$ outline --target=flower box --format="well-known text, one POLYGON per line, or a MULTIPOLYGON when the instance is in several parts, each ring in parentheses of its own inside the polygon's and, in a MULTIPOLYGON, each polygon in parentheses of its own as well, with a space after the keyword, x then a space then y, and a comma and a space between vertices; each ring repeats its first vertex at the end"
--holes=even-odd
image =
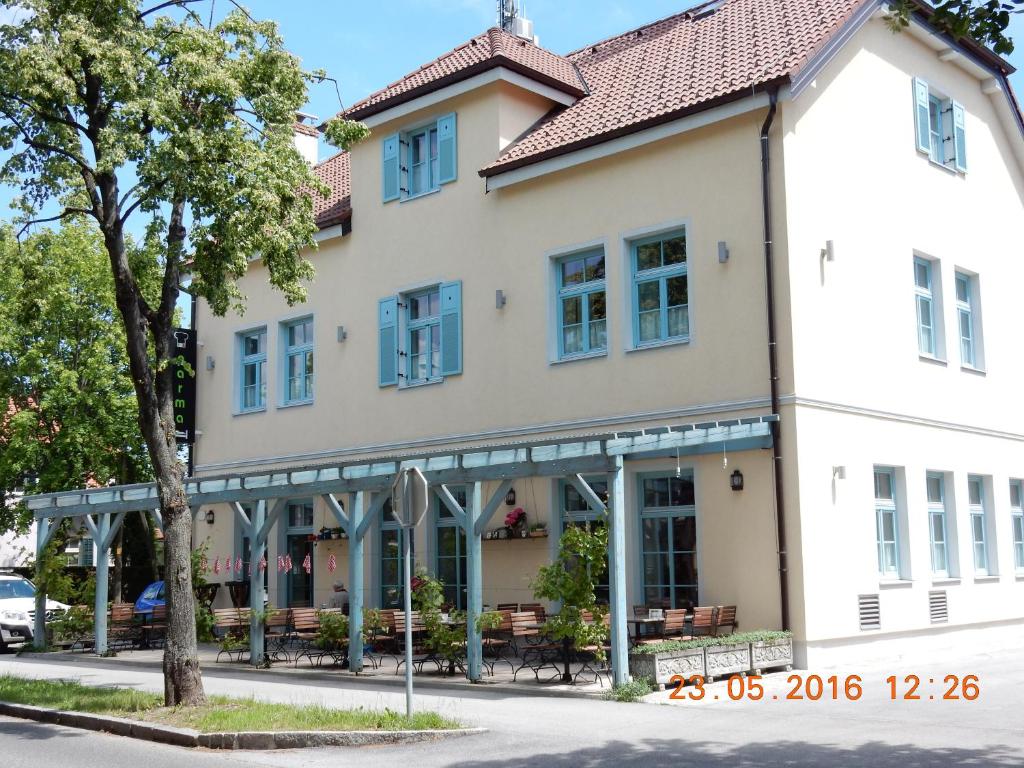
POLYGON ((635 678, 645 677, 652 680, 658 685, 671 686, 672 676, 680 675, 686 680, 695 675, 706 676, 704 648, 685 649, 653 654, 629 654, 629 667, 631 676, 635 678))
POLYGON ((750 644, 751 666, 755 674, 760 674, 764 669, 783 668, 787 671, 792 670, 793 658, 792 637, 787 637, 774 640, 754 642, 750 644))
POLYGON ((747 673, 751 668, 751 647, 749 643, 738 643, 707 646, 705 650, 706 677, 708 682, 712 682, 715 678, 738 673, 747 673))

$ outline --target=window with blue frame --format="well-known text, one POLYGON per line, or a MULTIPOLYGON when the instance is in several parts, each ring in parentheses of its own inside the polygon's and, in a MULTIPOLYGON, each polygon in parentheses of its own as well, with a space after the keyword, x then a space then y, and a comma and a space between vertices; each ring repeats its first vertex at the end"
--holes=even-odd
POLYGON ((286 527, 284 533, 285 552, 291 559, 291 568, 283 574, 285 578, 284 591, 287 607, 313 607, 313 591, 314 543, 308 540, 313 533, 314 517, 314 506, 311 500, 288 502, 286 510, 286 527), (310 570, 307 574, 304 563, 308 556, 310 560, 310 570))
MULTIPOLYGON (((436 496, 435 519, 436 526, 435 575, 444 583, 443 594, 445 603, 459 610, 465 610, 467 603, 467 549, 465 533, 447 506, 436 496)), ((449 486, 449 490, 457 503, 465 510, 467 503, 467 492, 465 486, 449 486)))
POLYGON ((1015 569, 1018 573, 1024 571, 1024 483, 1020 480, 1012 480, 1010 484, 1011 513, 1015 569))
POLYGON ((381 299, 378 303, 379 322, 378 331, 379 353, 378 384, 382 387, 399 385, 400 387, 442 381, 444 377, 462 374, 462 328, 461 281, 452 281, 381 299))
POLYGON ((641 560, 644 604, 652 607, 675 608, 690 608, 698 603, 698 583, 697 534, 694 477, 692 470, 686 470, 676 475, 659 475, 642 477, 640 483, 641 560))
POLYGON ((913 79, 915 132, 917 149, 934 163, 961 173, 967 171, 966 144, 966 111, 960 103, 941 94, 920 78, 913 79))
POLYGON ((607 351, 607 319, 605 269, 605 255, 602 248, 565 257, 556 262, 558 295, 559 357, 564 358, 607 351))
POLYGON ((939 357, 938 330, 936 324, 939 314, 936 310, 936 298, 933 280, 933 262, 924 258, 914 257, 915 307, 917 321, 919 348, 920 353, 933 357, 939 357))
POLYGON ((266 345, 266 328, 261 328, 239 334, 240 362, 240 381, 239 404, 241 411, 258 410, 266 407, 266 362, 267 358, 266 345))
MULTIPOLYGON (((404 598, 404 536, 409 535, 393 518, 390 498, 384 503, 381 513, 381 521, 378 540, 379 568, 380 607, 385 609, 402 608, 404 598)), ((415 562, 415 537, 411 537, 410 546, 413 562, 415 562)))
POLYGON ((441 332, 440 309, 440 291, 437 287, 406 296, 407 325, 407 352, 408 368, 406 374, 408 383, 423 382, 440 377, 441 332))
MULTIPOLYGON (((572 527, 584 528, 589 531, 607 526, 607 514, 591 507, 587 501, 571 483, 560 480, 562 505, 562 530, 572 527)), ((595 588, 595 596, 598 603, 610 604, 610 583, 606 561, 597 577, 595 588)), ((603 476, 584 477, 586 482, 602 501, 607 502, 608 494, 607 478, 603 476)))
POLYGON ((284 404, 311 402, 314 396, 314 335, 312 318, 305 318, 284 324, 284 368, 285 376, 284 389, 285 393, 284 404))
POLYGON ((382 141, 382 189, 384 202, 413 198, 437 190, 442 186, 457 179, 456 114, 452 113, 439 117, 436 121, 384 137, 382 141))
POLYGON ((899 527, 896 498, 895 470, 875 468, 874 475, 876 526, 876 538, 879 575, 884 578, 895 579, 900 577, 899 540, 899 527))
POLYGON ((689 292, 687 266, 686 235, 683 230, 665 235, 636 241, 631 244, 634 341, 636 347, 670 341, 685 340, 689 338, 689 292))
POLYGON ((438 132, 435 124, 425 128, 408 134, 407 161, 409 184, 409 195, 413 196, 437 189, 439 185, 438 132))

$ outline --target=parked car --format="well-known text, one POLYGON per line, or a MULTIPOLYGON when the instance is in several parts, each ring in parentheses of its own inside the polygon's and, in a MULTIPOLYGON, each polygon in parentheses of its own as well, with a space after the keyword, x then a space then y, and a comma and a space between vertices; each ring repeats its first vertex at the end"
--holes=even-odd
POLYGON ((140 614, 151 613, 154 607, 166 604, 165 593, 165 585, 163 580, 150 583, 142 592, 136 601, 134 606, 135 612, 140 614))
MULTIPOLYGON (((32 641, 35 615, 35 586, 28 580, 13 573, 0 573, 0 652, 12 645, 23 645, 32 641)), ((46 622, 68 609, 68 605, 49 599, 46 602, 46 622)))

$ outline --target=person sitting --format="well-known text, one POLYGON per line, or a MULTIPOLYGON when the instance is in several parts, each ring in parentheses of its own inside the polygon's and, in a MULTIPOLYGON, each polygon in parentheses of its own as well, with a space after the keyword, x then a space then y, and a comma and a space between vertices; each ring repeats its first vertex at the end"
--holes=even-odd
POLYGON ((331 599, 331 606, 335 608, 340 608, 344 615, 349 615, 349 594, 341 580, 334 583, 333 588, 334 593, 331 599))

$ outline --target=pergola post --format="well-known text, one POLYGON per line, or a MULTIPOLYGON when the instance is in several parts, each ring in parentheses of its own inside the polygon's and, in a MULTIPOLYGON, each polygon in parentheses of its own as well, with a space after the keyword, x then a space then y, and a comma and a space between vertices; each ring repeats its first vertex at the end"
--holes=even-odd
POLYGON ((609 555, 609 573, 611 608, 611 660, 614 683, 621 684, 629 681, 628 658, 628 631, 626 621, 626 591, 625 572, 626 568, 624 458, 617 454, 614 458, 614 470, 609 473, 610 540, 609 555))
POLYGON ((481 635, 477 627, 477 619, 482 610, 482 539, 481 532, 477 530, 477 521, 481 518, 482 500, 482 482, 478 481, 472 484, 467 500, 465 528, 467 551, 467 677, 472 681, 479 681, 482 673, 482 644, 481 635))
POLYGON ((39 649, 46 645, 45 628, 46 593, 41 584, 41 579, 43 564, 42 560, 44 551, 52 535, 52 531, 56 530, 58 526, 54 525, 51 531, 51 521, 47 518, 37 519, 35 566, 36 578, 35 611, 33 633, 34 643, 39 649))
POLYGON ((357 673, 362 671, 363 661, 363 643, 362 632, 363 628, 364 576, 364 536, 360 532, 364 512, 365 492, 356 492, 349 518, 349 556, 348 560, 349 582, 349 671, 357 673))
POLYGON ((263 574, 258 566, 264 555, 266 544, 266 535, 263 531, 266 521, 266 500, 258 500, 255 506, 250 523, 250 559, 249 563, 250 597, 250 665, 257 666, 262 663, 265 652, 265 636, 259 614, 264 610, 265 595, 263 585, 263 574))
POLYGON ((95 578, 96 584, 95 595, 94 628, 95 641, 94 650, 97 655, 105 655, 108 649, 108 638, 107 615, 109 565, 107 551, 104 546, 109 528, 109 516, 105 514, 98 514, 98 524, 92 524, 91 519, 86 517, 89 522, 88 526, 93 534, 93 542, 97 548, 95 564, 95 578))

